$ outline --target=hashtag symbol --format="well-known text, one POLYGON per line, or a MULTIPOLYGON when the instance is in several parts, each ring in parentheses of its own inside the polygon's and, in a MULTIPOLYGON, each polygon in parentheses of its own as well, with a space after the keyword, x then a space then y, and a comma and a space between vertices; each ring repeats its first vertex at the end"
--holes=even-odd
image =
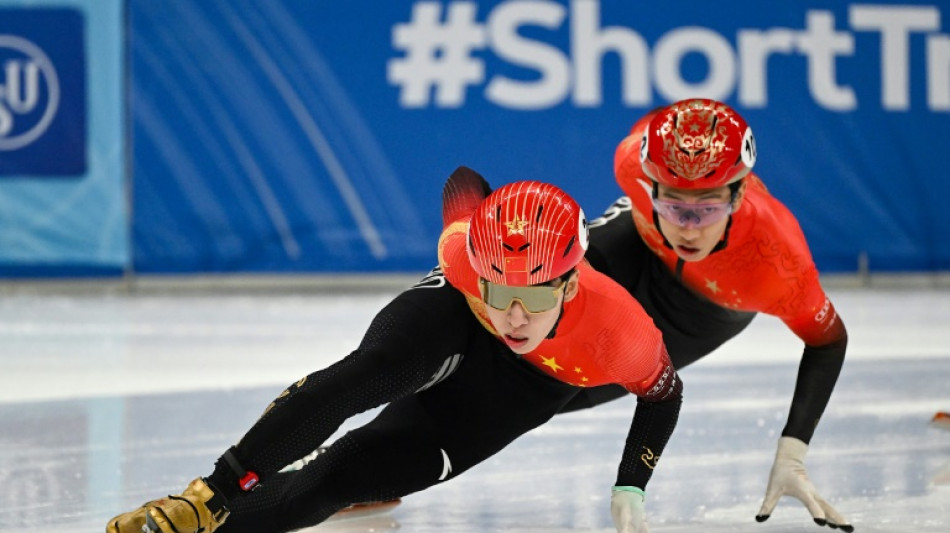
POLYGON ((400 102, 403 107, 416 108, 428 106, 433 87, 438 107, 459 107, 463 104, 467 85, 481 83, 484 79, 484 62, 472 56, 472 52, 485 47, 486 39, 484 27, 475 21, 476 4, 472 2, 454 2, 449 5, 446 20, 441 22, 441 4, 437 2, 421 2, 414 4, 410 23, 396 25, 393 30, 393 48, 406 52, 404 57, 391 59, 388 65, 388 78, 390 83, 400 87, 400 102))

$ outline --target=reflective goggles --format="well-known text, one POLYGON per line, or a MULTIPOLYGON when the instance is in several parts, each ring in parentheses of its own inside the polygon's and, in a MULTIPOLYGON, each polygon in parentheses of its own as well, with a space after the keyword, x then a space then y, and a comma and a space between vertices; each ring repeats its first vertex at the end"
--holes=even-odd
POLYGON ((712 203, 689 203, 652 198, 653 207, 662 218, 675 225, 682 227, 702 228, 720 221, 732 213, 732 202, 712 203))
POLYGON ((549 285, 521 286, 512 286, 495 284, 480 277, 479 283, 482 300, 489 306, 498 310, 507 311, 516 299, 528 313, 539 313, 551 310, 558 305, 558 294, 563 292, 566 284, 563 280, 556 286, 549 285))

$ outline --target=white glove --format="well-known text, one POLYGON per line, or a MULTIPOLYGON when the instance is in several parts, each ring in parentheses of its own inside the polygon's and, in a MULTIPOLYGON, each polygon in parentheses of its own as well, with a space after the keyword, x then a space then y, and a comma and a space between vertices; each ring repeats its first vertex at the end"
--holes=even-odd
POLYGON ((833 529, 838 528, 847 533, 854 532, 853 526, 825 500, 819 495, 808 477, 803 461, 809 446, 795 437, 780 437, 775 458, 770 474, 768 485, 764 501, 756 518, 759 523, 768 519, 779 500, 785 494, 801 501, 807 508, 816 523, 821 526, 827 525, 833 529))
POLYGON ((611 510, 613 521, 618 533, 650 533, 646 522, 644 505, 645 501, 645 494, 642 490, 635 487, 625 487, 614 487, 612 491, 611 510))

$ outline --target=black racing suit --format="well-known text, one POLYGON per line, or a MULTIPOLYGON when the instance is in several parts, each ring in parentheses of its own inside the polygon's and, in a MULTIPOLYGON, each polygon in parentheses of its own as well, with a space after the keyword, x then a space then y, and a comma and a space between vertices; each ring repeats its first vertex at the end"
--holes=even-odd
MULTIPOLYGON (((317 524, 348 505, 360 502, 391 500, 451 479, 503 449, 515 438, 548 421, 581 389, 558 381, 516 356, 478 322, 461 293, 452 287, 437 272, 395 298, 373 320, 358 349, 340 361, 310 375, 288 388, 230 452, 244 469, 260 474, 261 485, 253 492, 241 493, 234 470, 222 457, 208 481, 227 500, 231 514, 218 533, 264 533, 288 531, 317 524), (384 404, 388 404, 371 422, 345 434, 299 471, 277 473, 280 469, 322 445, 348 417, 384 404)), ((636 438, 662 449, 672 432, 681 401, 681 388, 673 396, 657 404, 657 411, 638 408, 628 440, 636 438)), ((633 478, 644 487, 652 471, 640 461, 630 461, 633 478)))
MULTIPOLYGON (((757 313, 730 310, 717 305, 685 286, 647 246, 638 233, 628 210, 593 221, 590 227, 590 243, 585 257, 595 269, 607 275, 626 289, 642 306, 660 331, 674 367, 679 370, 705 356, 746 328, 757 313)), ((569 403, 562 412, 568 412, 591 407, 629 394, 622 387, 614 385, 587 388, 569 403)))

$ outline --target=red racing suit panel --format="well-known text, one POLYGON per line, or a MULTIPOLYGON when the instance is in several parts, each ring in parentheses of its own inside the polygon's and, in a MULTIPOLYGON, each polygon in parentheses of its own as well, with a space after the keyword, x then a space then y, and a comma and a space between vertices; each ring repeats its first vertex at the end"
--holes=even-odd
MULTIPOLYGON (((660 333, 642 307, 618 284, 583 262, 579 266, 579 286, 577 296, 565 303, 555 338, 546 339, 534 350, 522 357, 544 372, 563 382, 582 387, 616 383, 632 393, 650 399, 660 399, 674 386, 672 366, 660 333)), ((448 281, 465 295, 471 309, 486 328, 495 333, 479 294, 477 274, 471 266, 465 249, 467 221, 455 221, 446 227, 439 241, 439 263, 448 281)))
POLYGON ((700 262, 681 262, 657 228, 652 205, 652 183, 645 175, 621 180, 620 185, 631 200, 633 217, 639 234, 651 250, 673 271, 680 267, 679 277, 686 286, 717 304, 734 310, 760 312, 778 317, 809 346, 828 345, 844 336, 844 329, 819 281, 819 275, 798 222, 788 209, 770 194, 757 176, 751 173, 746 178, 746 188, 738 209, 732 216, 732 222, 728 232, 728 246, 713 253, 700 262))

